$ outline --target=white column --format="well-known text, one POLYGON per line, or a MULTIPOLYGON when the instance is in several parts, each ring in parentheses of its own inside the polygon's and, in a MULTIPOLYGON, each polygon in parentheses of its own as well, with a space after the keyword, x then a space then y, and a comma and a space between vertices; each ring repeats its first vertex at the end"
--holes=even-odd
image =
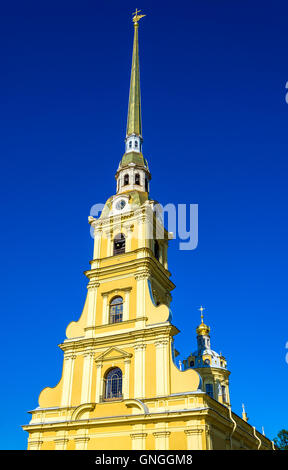
POLYGON ((169 440, 170 432, 166 431, 161 431, 153 433, 153 434, 155 438, 155 450, 169 450, 169 440))
POLYGON ((102 314, 102 324, 105 325, 109 323, 109 311, 108 298, 108 294, 103 294, 102 314))
POLYGON ((123 398, 126 399, 130 398, 129 397, 129 393, 130 377, 130 366, 131 360, 129 359, 125 359, 124 362, 125 366, 124 375, 123 394, 123 398))
POLYGON ((96 366, 97 370, 96 375, 96 394, 95 401, 96 403, 100 403, 102 391, 102 382, 101 375, 102 367, 102 363, 98 363, 96 366))
POLYGON ((168 384, 169 384, 168 350, 169 342, 167 339, 160 339, 155 342, 156 352, 156 396, 165 396, 169 394, 168 384))
POLYGON ((125 294, 124 300, 123 313, 123 321, 129 320, 129 307, 130 291, 126 291, 125 294))
POLYGON ((91 401, 91 392, 92 380, 93 362, 93 358, 94 354, 93 351, 87 351, 84 355, 83 373, 82 380, 81 399, 81 403, 90 403, 91 401))
POLYGON ((144 344, 135 344, 134 347, 135 351, 134 368, 135 372, 134 379, 134 398, 145 398, 145 353, 146 345, 144 344))
POLYGON ((69 407, 71 404, 72 386, 73 378, 74 364, 76 356, 70 353, 66 354, 65 353, 64 360, 63 381, 62 397, 61 404, 62 407, 69 407))
POLYGON ((100 284, 98 283, 100 282, 90 281, 90 282, 87 287, 88 289, 88 306, 87 323, 86 327, 88 328, 86 332, 86 336, 91 337, 93 336, 93 328, 95 328, 96 324, 96 312, 97 294, 98 288, 100 284))

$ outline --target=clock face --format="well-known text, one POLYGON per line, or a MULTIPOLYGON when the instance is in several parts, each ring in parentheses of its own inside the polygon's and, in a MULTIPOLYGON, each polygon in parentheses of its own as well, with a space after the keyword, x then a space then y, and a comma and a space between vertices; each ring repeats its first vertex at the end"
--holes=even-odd
POLYGON ((122 199, 118 201, 117 200, 116 206, 115 206, 117 210, 121 210, 125 207, 126 203, 126 201, 122 199))

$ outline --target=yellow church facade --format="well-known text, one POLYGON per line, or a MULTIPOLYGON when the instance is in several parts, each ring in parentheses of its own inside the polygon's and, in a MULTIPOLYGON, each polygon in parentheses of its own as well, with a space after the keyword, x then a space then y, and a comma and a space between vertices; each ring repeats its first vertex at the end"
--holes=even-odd
POLYGON ((176 359, 178 353, 174 347, 174 336, 180 332, 173 324, 170 307, 171 293, 174 287, 168 267, 168 246, 171 234, 166 231, 155 210, 157 203, 149 197, 150 175, 148 164, 142 153, 142 137, 138 34, 139 19, 143 16, 136 11, 134 20, 134 37, 125 152, 116 173, 117 191, 106 203, 99 218, 88 217, 94 236, 94 250, 90 270, 85 273, 88 279, 87 295, 83 311, 78 321, 68 324, 66 338, 59 346, 63 352, 63 367, 61 379, 54 388, 44 388, 39 397, 39 406, 31 412, 31 422, 22 428, 29 432, 28 449, 35 450, 191 450, 232 449, 273 449, 273 443, 249 424, 245 413, 240 417, 231 411, 229 388, 229 374, 226 359, 210 348, 210 328, 203 322, 203 311, 201 307, 201 322, 197 329, 197 350, 179 365, 176 359))

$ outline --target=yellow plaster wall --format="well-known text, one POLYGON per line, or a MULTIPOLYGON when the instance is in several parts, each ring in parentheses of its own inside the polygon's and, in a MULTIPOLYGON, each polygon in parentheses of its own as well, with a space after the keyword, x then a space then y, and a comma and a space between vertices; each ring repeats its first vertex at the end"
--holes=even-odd
POLYGON ((180 371, 171 360, 171 393, 178 393, 192 391, 196 391, 200 384, 200 378, 197 372, 192 369, 188 369, 185 371, 180 371))
MULTIPOLYGON (((63 386, 63 376, 61 376, 61 378, 57 385, 54 387, 47 387, 45 388, 41 391, 38 399, 39 407, 46 408, 44 407, 60 406, 62 394, 63 386)), ((62 373, 63 375, 63 371, 62 369, 62 373)))
POLYGON ((76 337, 79 337, 84 336, 84 329, 86 325, 87 321, 88 307, 88 296, 86 296, 86 298, 83 310, 80 317, 78 321, 73 321, 67 326, 66 331, 66 337, 69 339, 76 337))

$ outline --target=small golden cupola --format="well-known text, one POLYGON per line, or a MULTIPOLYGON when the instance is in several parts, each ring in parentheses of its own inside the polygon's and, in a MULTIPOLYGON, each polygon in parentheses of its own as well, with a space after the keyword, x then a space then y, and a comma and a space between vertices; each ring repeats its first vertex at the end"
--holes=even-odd
POLYGON ((202 389, 211 397, 225 404, 230 403, 229 392, 229 380, 228 380, 230 373, 227 368, 227 363, 224 356, 211 349, 210 338, 210 327, 204 323, 203 311, 205 310, 202 305, 199 309, 201 313, 201 324, 196 328, 197 338, 197 350, 189 355, 189 357, 183 361, 184 369, 193 368, 199 373, 202 379, 202 389))
POLYGON ((209 336, 210 332, 210 327, 206 325, 203 321, 204 316, 203 315, 204 308, 201 306, 199 310, 201 311, 201 324, 196 328, 196 332, 198 336, 209 336))

